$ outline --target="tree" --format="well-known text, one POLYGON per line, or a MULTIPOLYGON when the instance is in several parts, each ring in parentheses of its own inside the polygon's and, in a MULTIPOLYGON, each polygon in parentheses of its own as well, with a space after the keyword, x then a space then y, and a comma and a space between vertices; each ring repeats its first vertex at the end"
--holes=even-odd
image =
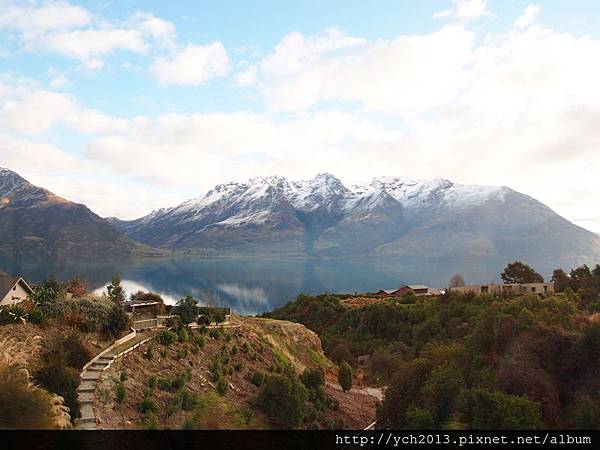
POLYGON ((120 305, 121 303, 125 301, 125 293, 121 285, 121 280, 120 276, 117 272, 113 277, 109 286, 107 286, 107 289, 109 297, 113 302, 120 305))
POLYGON ((450 278, 450 287, 461 287, 465 286, 465 281, 462 275, 460 274, 456 274, 450 278))
POLYGON ((267 377, 262 386, 258 397, 260 407, 271 417, 279 421, 286 427, 292 428, 298 426, 303 420, 305 411, 304 410, 305 402, 308 396, 306 389, 297 377, 290 376, 285 375, 272 375, 267 377))
POLYGON ((338 380, 344 392, 349 391, 352 387, 352 379, 353 375, 351 366, 345 361, 343 361, 339 369, 338 376, 338 380))
POLYGON ((324 371, 320 368, 306 368, 302 375, 302 381, 304 385, 308 388, 317 388, 324 385, 324 371))
POLYGON ((493 392, 480 388, 475 388, 463 391, 458 401, 459 409, 470 428, 475 429, 537 429, 542 423, 540 413, 536 404, 524 397, 497 392, 493 392))
POLYGON ((551 280, 555 285, 555 292, 564 292, 565 289, 570 286, 570 281, 571 281, 569 277, 561 268, 554 270, 551 280))
POLYGON ((87 294, 88 290, 88 285, 85 281, 78 277, 76 277, 71 280, 65 283, 64 284, 64 291, 73 295, 74 298, 83 298, 87 294))
POLYGON ((195 321, 198 315, 198 309, 197 305, 198 301, 191 296, 189 294, 185 299, 181 299, 177 301, 176 306, 176 314, 178 314, 182 323, 184 324, 188 324, 195 321))
POLYGON ((544 281, 543 277, 532 268, 530 266, 519 261, 517 261, 508 264, 501 276, 501 277, 505 284, 530 283, 543 283, 544 281))

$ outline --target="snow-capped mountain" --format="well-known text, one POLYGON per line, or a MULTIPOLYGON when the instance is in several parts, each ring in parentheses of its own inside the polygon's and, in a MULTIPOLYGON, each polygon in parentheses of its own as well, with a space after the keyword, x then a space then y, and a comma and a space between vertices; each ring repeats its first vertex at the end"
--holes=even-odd
POLYGON ((569 222, 536 200, 506 187, 468 186, 441 179, 415 181, 392 177, 376 178, 365 184, 347 187, 331 174, 321 174, 308 181, 290 181, 278 176, 254 178, 242 183, 230 183, 219 185, 204 195, 172 208, 158 210, 140 219, 126 222, 112 219, 112 223, 131 237, 149 245, 178 250, 198 249, 223 251, 334 256, 354 255, 369 256, 427 256, 443 258, 522 258, 534 263, 536 258, 560 258, 568 261, 600 256, 600 240, 598 236, 569 222))

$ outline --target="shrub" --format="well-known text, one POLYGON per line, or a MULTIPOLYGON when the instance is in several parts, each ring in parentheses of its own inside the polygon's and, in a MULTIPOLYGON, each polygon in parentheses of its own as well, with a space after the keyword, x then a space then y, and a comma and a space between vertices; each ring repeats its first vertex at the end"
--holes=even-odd
POLYGON ((243 367, 242 363, 239 362, 235 364, 234 369, 237 372, 241 371, 243 367))
POLYGON ((191 296, 188 296, 184 299, 178 300, 174 309, 175 314, 179 315, 180 319, 183 324, 187 324, 191 323, 195 321, 198 315, 198 307, 197 305, 198 301, 191 296))
POLYGON ((64 398, 65 405, 70 408, 70 413, 72 418, 78 418, 80 415, 79 407, 80 407, 76 390, 79 384, 79 370, 69 365, 69 355, 65 348, 61 345, 62 341, 58 341, 42 355, 40 368, 35 372, 34 377, 39 384, 46 388, 51 392, 55 393, 64 398))
POLYGON ((241 352, 244 353, 248 353, 250 347, 249 346, 247 342, 243 342, 241 346, 241 352))
POLYGON ((184 347, 177 350, 176 354, 176 358, 179 359, 181 359, 187 357, 188 351, 187 353, 187 348, 184 347))
POLYGON ((120 373, 120 381, 123 382, 127 380, 128 379, 128 375, 126 370, 122 370, 120 373))
POLYGON ((127 330, 130 326, 130 320, 129 318, 121 306, 115 303, 108 311, 107 317, 105 322, 102 328, 102 332, 107 336, 112 337, 118 337, 123 331, 127 330))
POLYGON ((201 334, 207 334, 208 332, 208 328, 204 325, 203 325, 198 328, 198 332, 201 334))
POLYGON ((200 349, 204 348, 205 344, 205 339, 203 335, 199 335, 195 337, 194 342, 200 349))
POLYGON ((209 331, 209 337, 211 337, 213 339, 218 339, 223 333, 223 328, 219 327, 220 328, 211 328, 209 331))
POLYGON ((149 377, 148 382, 148 386, 150 389, 154 389, 156 387, 157 383, 157 379, 155 375, 153 375, 149 377))
POLYGON ((227 341, 228 343, 231 342, 232 338, 231 334, 229 333, 225 334, 226 343, 227 341))
POLYGON ((406 416, 406 428, 411 430, 434 429, 436 428, 435 420, 432 413, 428 410, 423 408, 413 407, 407 411, 406 416))
POLYGON ((338 376, 338 380, 344 392, 349 391, 352 387, 352 379, 353 375, 352 373, 352 369, 348 363, 345 360, 341 365, 339 369, 338 376))
POLYGON ((531 401, 524 397, 506 394, 501 392, 493 392, 479 388, 463 391, 458 400, 459 408, 466 423, 473 429, 537 429, 541 423, 540 413, 536 405, 531 401))
POLYGON ((308 388, 316 388, 320 386, 324 385, 324 373, 322 369, 318 368, 308 368, 303 371, 302 377, 302 381, 304 385, 308 388))
POLYGON ((272 375, 267 377, 259 392, 258 401, 261 408, 273 419, 278 421, 286 427, 291 428, 298 426, 302 421, 304 417, 304 404, 307 398, 307 393, 305 388, 296 377, 284 375, 272 375))
POLYGON ((264 382, 265 378, 265 374, 263 372, 259 371, 255 371, 252 375, 250 379, 251 383, 258 387, 262 386, 264 382))
POLYGON ((219 395, 224 396, 226 393, 228 389, 228 384, 227 380, 223 377, 220 377, 218 380, 216 385, 216 389, 219 394, 219 395))
POLYGON ((67 360, 66 362, 68 366, 81 370, 81 368, 93 358, 94 353, 84 341, 81 338, 77 332, 70 332, 59 341, 54 345, 60 345, 65 351, 67 360))
POLYGON ((125 399, 127 395, 126 387, 122 381, 115 386, 115 401, 118 403, 122 403, 125 399))
POLYGON ((138 411, 143 414, 147 415, 151 413, 152 414, 156 414, 158 410, 158 408, 156 404, 152 399, 148 397, 144 397, 144 398, 138 405, 138 411))
POLYGON ((157 339, 160 344, 166 346, 168 346, 173 343, 177 340, 177 335, 173 332, 169 330, 163 330, 157 334, 157 339))
POLYGON ((184 327, 180 329, 179 329, 177 333, 178 341, 181 342, 185 342, 189 341, 189 334, 186 328, 184 327))
POLYGON ((153 346, 149 346, 145 353, 144 351, 144 355, 148 360, 152 360, 154 352, 154 348, 153 346))

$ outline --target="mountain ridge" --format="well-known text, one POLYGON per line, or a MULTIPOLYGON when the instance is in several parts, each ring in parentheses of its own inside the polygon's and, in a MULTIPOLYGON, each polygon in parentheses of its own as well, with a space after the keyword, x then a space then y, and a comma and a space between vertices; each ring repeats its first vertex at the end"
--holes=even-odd
POLYGON ((0 167, 0 254, 15 261, 41 260, 50 258, 63 259, 97 259, 101 260, 134 256, 152 256, 162 253, 156 250, 128 238, 107 221, 91 211, 87 206, 67 200, 43 188, 34 185, 12 170, 0 167))
POLYGON ((440 178, 429 180, 412 180, 395 177, 374 178, 364 184, 347 187, 333 175, 324 172, 310 180, 290 181, 281 176, 257 177, 246 181, 220 184, 204 194, 173 207, 156 210, 146 216, 131 221, 109 220, 119 229, 132 238, 149 245, 175 250, 207 249, 216 251, 287 254, 310 256, 371 256, 375 257, 418 256, 477 260, 483 258, 522 258, 530 261, 542 258, 556 258, 572 262, 600 257, 600 240, 597 235, 568 221, 537 200, 504 186, 478 186, 462 185, 440 178))

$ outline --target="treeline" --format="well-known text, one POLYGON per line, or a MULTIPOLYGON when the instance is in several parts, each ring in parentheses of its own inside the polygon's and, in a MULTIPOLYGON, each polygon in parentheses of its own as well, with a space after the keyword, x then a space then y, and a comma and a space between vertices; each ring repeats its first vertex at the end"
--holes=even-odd
MULTIPOLYGON (((413 299, 411 304, 388 298, 361 308, 347 308, 339 297, 327 294, 313 297, 302 295, 295 301, 268 314, 272 318, 297 321, 318 333, 328 356, 337 363, 346 360, 356 367, 358 357, 367 355, 366 375, 370 382, 389 386, 378 413, 378 426, 396 428, 598 428, 600 423, 600 325, 593 316, 598 299, 588 289, 588 276, 584 275, 586 282, 562 294, 543 297, 535 295, 508 298, 447 293, 438 297, 413 299)), ((568 281, 576 283, 579 278, 571 276, 568 281)), ((598 270, 590 270, 592 280, 598 270)))

